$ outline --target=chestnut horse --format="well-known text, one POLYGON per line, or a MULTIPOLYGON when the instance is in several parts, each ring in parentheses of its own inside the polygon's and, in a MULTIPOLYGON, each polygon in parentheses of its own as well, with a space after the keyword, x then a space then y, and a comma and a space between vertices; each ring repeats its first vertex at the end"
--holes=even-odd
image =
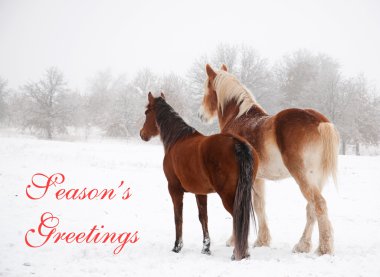
POLYGON ((168 182, 168 189, 171 196, 174 208, 176 235, 173 251, 178 253, 183 246, 182 237, 182 221, 183 199, 184 192, 190 192, 196 195, 200 221, 203 229, 203 246, 202 253, 210 254, 210 239, 208 231, 207 202, 207 194, 214 192, 218 193, 226 210, 233 216, 233 234, 236 239, 234 252, 232 259, 240 260, 248 255, 248 239, 250 223, 250 216, 254 217, 252 203, 252 184, 257 171, 257 155, 248 142, 230 135, 222 134, 210 136, 204 136, 186 123, 182 119, 165 100, 163 94, 155 99, 150 92, 148 98, 148 104, 145 112, 146 120, 140 132, 141 138, 145 141, 149 141, 151 137, 159 135, 164 145, 165 155, 163 163, 164 172, 168 182))
MULTIPOLYGON (((255 100, 251 93, 232 74, 228 73, 225 64, 220 71, 215 72, 210 66, 206 65, 207 76, 203 101, 199 113, 202 120, 211 120, 217 116, 222 134, 231 134, 243 137, 254 147, 259 156, 260 162, 256 180, 254 186, 254 207, 259 223, 259 230, 257 239, 254 246, 269 246, 271 238, 266 220, 264 193, 264 179, 277 180, 292 176, 298 184, 303 195, 307 201, 307 222, 302 236, 293 249, 294 252, 309 252, 312 246, 311 239, 313 227, 317 219, 319 230, 319 246, 316 252, 321 255, 333 253, 333 238, 332 227, 328 217, 326 202, 320 191, 331 174, 336 185, 337 162, 339 143, 339 135, 333 124, 323 115, 313 109, 286 109, 274 115, 268 115, 264 110, 255 100)), ((233 235, 227 243, 233 244, 233 235)))

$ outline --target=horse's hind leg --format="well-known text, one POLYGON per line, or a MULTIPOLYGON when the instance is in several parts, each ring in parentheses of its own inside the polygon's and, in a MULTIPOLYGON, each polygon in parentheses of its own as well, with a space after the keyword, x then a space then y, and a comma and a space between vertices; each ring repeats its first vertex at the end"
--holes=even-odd
POLYGON ((307 221, 305 229, 299 243, 295 246, 294 251, 299 252, 307 252, 311 250, 311 239, 312 231, 315 220, 315 218, 318 222, 319 234, 319 246, 316 252, 321 255, 326 254, 333 254, 333 240, 332 227, 328 217, 327 207, 326 202, 321 194, 319 185, 313 185, 306 181, 305 178, 299 178, 295 177, 298 183, 303 194, 308 201, 307 212, 307 221))
MULTIPOLYGON (((267 222, 265 210, 265 186, 264 179, 257 178, 254 183, 254 191, 253 196, 254 210, 257 216, 259 223, 259 228, 258 235, 257 239, 254 244, 254 247, 269 246, 270 244, 271 238, 267 222)), ((234 238, 232 234, 231 237, 227 240, 226 245, 229 246, 234 246, 234 238)))
POLYGON ((230 247, 234 246, 234 237, 232 233, 230 237, 226 242, 226 246, 228 247, 230 247))
POLYGON ((175 223, 176 231, 176 238, 174 247, 172 251, 177 253, 180 252, 183 246, 182 236, 183 212, 183 198, 184 192, 182 188, 181 190, 181 187, 177 185, 173 185, 169 184, 169 192, 171 196, 174 208, 175 223))
MULTIPOLYGON (((235 198, 234 195, 230 194, 218 193, 222 200, 223 205, 227 211, 228 212, 233 216, 234 198, 235 198)), ((243 258, 247 258, 250 256, 247 248, 247 252, 245 254, 243 258)), ((231 258, 233 260, 235 260, 235 250, 234 248, 234 253, 231 258)), ((234 236, 232 235, 231 237, 234 244, 234 236)), ((229 246, 228 244, 227 246, 229 246)))
POLYGON ((311 251, 312 245, 311 239, 314 225, 316 220, 316 216, 315 213, 314 208, 311 202, 310 201, 307 205, 306 209, 307 213, 307 220, 305 228, 303 234, 298 243, 294 246, 293 251, 293 252, 302 253, 307 253, 311 251))
POLYGON ((209 255, 211 254, 210 247, 210 239, 208 229, 208 225, 207 204, 207 195, 196 195, 197 204, 199 213, 199 219, 202 226, 203 234, 203 245, 202 254, 206 254, 209 255))
POLYGON ((329 254, 333 254, 334 250, 333 233, 332 227, 330 221, 328 217, 326 201, 320 193, 315 193, 314 196, 314 201, 313 201, 319 229, 319 245, 316 251, 316 253, 320 255, 329 254))
POLYGON ((265 211, 265 186, 264 179, 256 179, 254 183, 254 191, 253 196, 254 210, 257 216, 259 225, 258 235, 257 239, 254 244, 254 247, 269 246, 271 238, 267 223, 265 211))

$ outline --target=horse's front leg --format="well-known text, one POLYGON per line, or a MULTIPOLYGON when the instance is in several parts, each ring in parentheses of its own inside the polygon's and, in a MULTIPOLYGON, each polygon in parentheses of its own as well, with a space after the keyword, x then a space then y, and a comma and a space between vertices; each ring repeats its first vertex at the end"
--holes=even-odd
POLYGON ((208 229, 208 225, 207 204, 207 195, 196 195, 197 204, 199 213, 199 219, 202 226, 203 234, 203 245, 202 252, 200 253, 204 254, 211 255, 210 246, 210 239, 208 229))
POLYGON ((174 210, 175 223, 176 231, 176 237, 174 246, 172 250, 173 252, 178 253, 180 252, 183 246, 182 235, 183 213, 183 198, 184 192, 180 185, 173 185, 169 184, 169 191, 172 199, 174 210))
POLYGON ((253 196, 254 210, 257 216, 259 225, 258 235, 256 240, 254 244, 255 247, 268 246, 270 245, 271 238, 267 222, 265 210, 265 186, 264 179, 257 178, 254 184, 254 191, 253 196))

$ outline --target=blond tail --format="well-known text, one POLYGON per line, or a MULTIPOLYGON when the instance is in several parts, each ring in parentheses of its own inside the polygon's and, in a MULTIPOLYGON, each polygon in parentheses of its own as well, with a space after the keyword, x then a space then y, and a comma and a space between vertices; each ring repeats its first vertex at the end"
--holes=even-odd
POLYGON ((323 122, 319 124, 318 129, 322 139, 323 145, 323 175, 323 180, 326 180, 331 173, 334 184, 338 190, 337 175, 338 152, 339 150, 339 134, 338 132, 332 123, 323 122))

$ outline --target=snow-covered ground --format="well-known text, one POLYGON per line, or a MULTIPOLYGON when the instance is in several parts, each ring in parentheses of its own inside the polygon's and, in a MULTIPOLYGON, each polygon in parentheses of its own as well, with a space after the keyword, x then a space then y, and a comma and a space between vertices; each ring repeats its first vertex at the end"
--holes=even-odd
MULTIPOLYGON (((174 222, 172 205, 161 166, 164 151, 157 141, 148 143, 120 141, 65 142, 40 140, 22 137, 14 138, 0 137, 0 276, 239 276, 380 276, 380 157, 339 156, 339 192, 331 183, 327 185, 324 192, 328 204, 330 217, 334 227, 336 252, 334 256, 317 256, 313 254, 294 254, 290 251, 301 235, 305 222, 305 201, 293 179, 267 183, 267 211, 272 238, 271 248, 250 248, 251 258, 238 262, 229 261, 233 250, 224 245, 230 234, 232 219, 224 209, 217 195, 209 195, 209 226, 212 243, 212 256, 201 255, 202 236, 194 195, 186 194, 184 202, 184 248, 178 255, 170 251, 174 242, 174 222), (38 227, 41 214, 48 211, 61 219, 57 231, 88 232, 95 224, 104 226, 104 231, 125 232, 138 231, 140 240, 134 244, 127 244, 119 255, 112 254, 118 244, 71 244, 50 242, 39 248, 32 249, 25 244, 24 236, 29 229, 38 227), (53 196, 59 188, 117 188, 122 179, 131 189, 132 196, 127 200, 57 200, 53 196), (38 172, 48 174, 59 172, 66 176, 65 184, 49 189, 44 199, 34 201, 27 198, 25 191, 32 175, 38 172)), ((313 237, 314 248, 318 245, 316 228, 313 237)), ((252 246, 255 236, 252 228, 250 241, 252 246)))

